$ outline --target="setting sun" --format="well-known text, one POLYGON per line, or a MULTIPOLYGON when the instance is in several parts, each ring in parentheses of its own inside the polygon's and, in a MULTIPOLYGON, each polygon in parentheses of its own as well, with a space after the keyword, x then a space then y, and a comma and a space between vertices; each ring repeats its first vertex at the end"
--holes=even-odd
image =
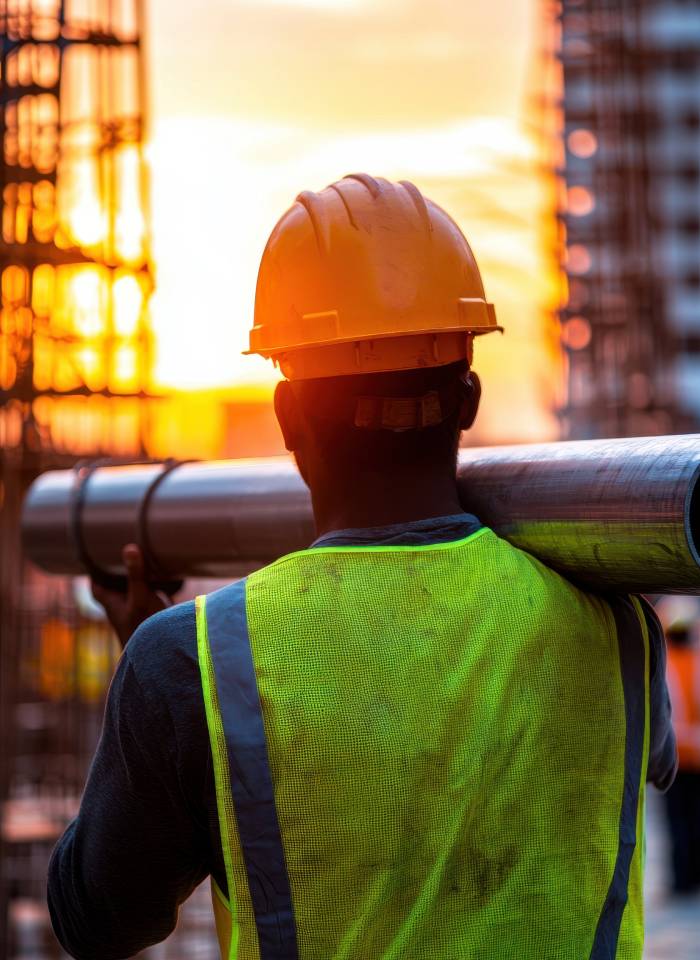
MULTIPOLYGON (((232 69, 206 72, 201 22, 177 9, 178 32, 188 36, 188 46, 177 47, 189 69, 180 78, 171 70, 175 54, 160 31, 154 32, 155 108, 148 155, 152 170, 153 242, 157 276, 151 311, 157 340, 156 379, 162 386, 193 389, 272 385, 278 374, 260 357, 242 357, 252 319, 257 270, 263 247, 275 222, 302 189, 318 190, 347 173, 362 170, 391 179, 410 179, 456 218, 476 252, 488 292, 507 331, 505 340, 477 347, 477 361, 489 392, 482 419, 494 430, 505 406, 519 411, 525 436, 550 435, 554 427, 546 408, 554 376, 541 319, 553 293, 538 226, 547 200, 534 133, 521 107, 529 5, 498 0, 483 29, 504 31, 497 52, 472 42, 475 12, 470 12, 471 33, 454 29, 465 17, 453 4, 437 6, 431 19, 405 0, 387 0, 371 5, 347 1, 237 3, 216 13, 218 29, 207 28, 207 39, 232 69), (381 74, 372 43, 381 44, 383 66, 379 85, 367 85, 381 74), (462 75, 462 91, 446 79, 462 75), (469 87, 468 79, 481 74, 479 88, 469 87), (321 50, 328 69, 317 70, 321 50), (401 87, 406 97, 400 106, 395 97, 401 87), (289 102, 292 90, 305 99, 289 102), (258 98, 264 88, 269 94, 264 104, 258 98), (498 67, 498 80, 488 83, 498 67)), ((164 26, 171 10, 164 3, 153 8, 154 22, 164 26)))

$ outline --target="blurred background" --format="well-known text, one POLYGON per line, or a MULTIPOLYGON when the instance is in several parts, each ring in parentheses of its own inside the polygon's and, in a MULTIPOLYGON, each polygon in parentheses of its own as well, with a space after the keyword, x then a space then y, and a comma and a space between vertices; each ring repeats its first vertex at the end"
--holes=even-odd
MULTIPOLYGON (((412 180, 456 218, 471 241, 506 335, 478 341, 475 365, 484 380, 484 413, 466 441, 477 444, 697 431, 700 423, 700 7, 695 0, 430 0, 0 0, 0 502, 2 506, 0 554, 0 960, 63 957, 52 937, 44 903, 45 870, 51 847, 76 809, 118 649, 83 580, 46 576, 24 563, 17 539, 22 495, 37 473, 88 459, 213 458, 283 453, 270 402, 276 376, 260 358, 241 357, 251 320, 257 264, 274 221, 302 189, 317 189, 353 170, 412 180)), ((659 797, 650 797, 648 958, 700 958, 700 901, 669 898, 670 868, 659 797)), ((179 930, 148 958, 215 958, 207 895, 197 893, 183 911, 179 930)))

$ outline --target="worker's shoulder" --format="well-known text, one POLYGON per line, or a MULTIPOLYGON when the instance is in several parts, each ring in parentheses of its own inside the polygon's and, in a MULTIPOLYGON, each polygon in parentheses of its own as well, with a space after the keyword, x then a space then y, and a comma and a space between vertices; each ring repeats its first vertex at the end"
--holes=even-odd
POLYGON ((149 674, 178 671, 184 664, 197 662, 196 620, 194 601, 186 601, 160 611, 142 622, 131 637, 125 649, 125 656, 136 672, 149 674))
POLYGON ((569 579, 533 555, 502 538, 490 529, 488 537, 482 538, 483 548, 496 551, 496 568, 502 586, 509 592, 526 589, 529 604, 555 605, 562 613, 607 620, 613 615, 613 607, 618 604, 631 605, 633 600, 629 596, 604 594, 569 579))
MULTIPOLYGON (((179 783, 201 784, 203 774, 199 763, 206 763, 208 738, 197 648, 195 602, 187 601, 158 612, 140 625, 126 646, 120 672, 119 711, 134 717, 140 731, 141 745, 146 754, 164 749, 178 769, 179 783)), ((196 790, 192 802, 197 802, 196 790)))

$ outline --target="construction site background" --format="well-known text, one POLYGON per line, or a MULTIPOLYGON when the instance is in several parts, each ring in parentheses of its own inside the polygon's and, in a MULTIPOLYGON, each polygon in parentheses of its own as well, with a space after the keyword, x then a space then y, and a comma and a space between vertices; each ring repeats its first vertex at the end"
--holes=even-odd
MULTIPOLYGON (((148 126, 143 3, 102 0, 0 0, 0 144, 0 291, 0 535, 0 960, 40 960, 63 956, 50 931, 45 901, 45 871, 51 848, 74 813, 100 728, 104 696, 120 651, 83 578, 48 577, 22 560, 18 526, 22 497, 32 479, 46 469, 71 467, 84 459, 203 458, 258 456, 284 453, 270 402, 272 384, 177 392, 159 387, 154 376, 154 334, 150 306, 154 283, 149 179, 144 150, 148 126)), ((637 435, 696 431, 700 413, 700 9, 683 0, 566 0, 532 4, 536 25, 526 112, 538 150, 517 176, 536 183, 549 204, 541 225, 544 255, 555 281, 532 307, 538 339, 525 347, 523 330, 496 346, 512 371, 527 368, 528 357, 541 355, 554 383, 547 383, 541 425, 526 435, 491 412, 469 436, 470 443, 539 438, 535 430, 556 430, 561 438, 637 435)), ((649 806, 647 958, 695 958, 700 937, 700 901, 669 901, 666 844, 660 798, 651 791, 649 806)), ((144 956, 169 960, 216 957, 208 892, 202 887, 184 907, 177 933, 144 956)), ((182 598, 206 590, 207 584, 188 582, 182 598)), ((495 209, 479 197, 480 217, 493 217, 495 209)))

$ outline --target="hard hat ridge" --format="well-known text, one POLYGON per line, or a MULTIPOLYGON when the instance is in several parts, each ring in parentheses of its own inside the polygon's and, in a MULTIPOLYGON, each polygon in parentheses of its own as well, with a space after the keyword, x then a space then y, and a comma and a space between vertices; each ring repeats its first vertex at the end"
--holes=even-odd
POLYGON ((352 200, 359 201, 359 205, 366 205, 366 197, 362 196, 358 198, 355 191, 347 189, 348 181, 358 183, 365 187, 374 202, 388 191, 403 187, 410 197, 427 232, 431 234, 433 227, 425 199, 416 186, 409 181, 401 181, 397 184, 362 173, 345 175, 341 180, 333 183, 324 192, 301 191, 294 200, 304 206, 313 227, 319 249, 326 252, 329 241, 329 219, 334 212, 324 200, 323 194, 330 190, 335 192, 342 204, 351 227, 359 231, 360 225, 353 211, 352 200))
POLYGON ((419 189, 411 182, 405 180, 398 181, 409 194, 416 208, 424 223, 427 230, 431 233, 433 232, 433 225, 427 205, 426 201, 419 189))
POLYGON ((329 246, 330 240, 328 219, 319 194, 312 191, 304 191, 297 195, 295 202, 301 204, 306 211, 312 226, 317 245, 320 253, 325 255, 329 254, 329 246))
MULTIPOLYGON (((354 180, 364 185, 370 193, 374 200, 378 197, 382 190, 381 182, 370 175, 365 173, 346 174, 339 183, 341 183, 345 180, 354 180)), ((386 180, 384 183, 388 183, 386 180)))
POLYGON ((350 174, 318 193, 304 190, 274 228, 262 256, 256 293, 254 326, 250 334, 250 353, 258 353, 275 361, 289 379, 317 378, 445 365, 470 355, 472 337, 498 329, 493 306, 486 301, 478 267, 470 247, 456 223, 409 181, 392 182, 362 173, 350 174))

